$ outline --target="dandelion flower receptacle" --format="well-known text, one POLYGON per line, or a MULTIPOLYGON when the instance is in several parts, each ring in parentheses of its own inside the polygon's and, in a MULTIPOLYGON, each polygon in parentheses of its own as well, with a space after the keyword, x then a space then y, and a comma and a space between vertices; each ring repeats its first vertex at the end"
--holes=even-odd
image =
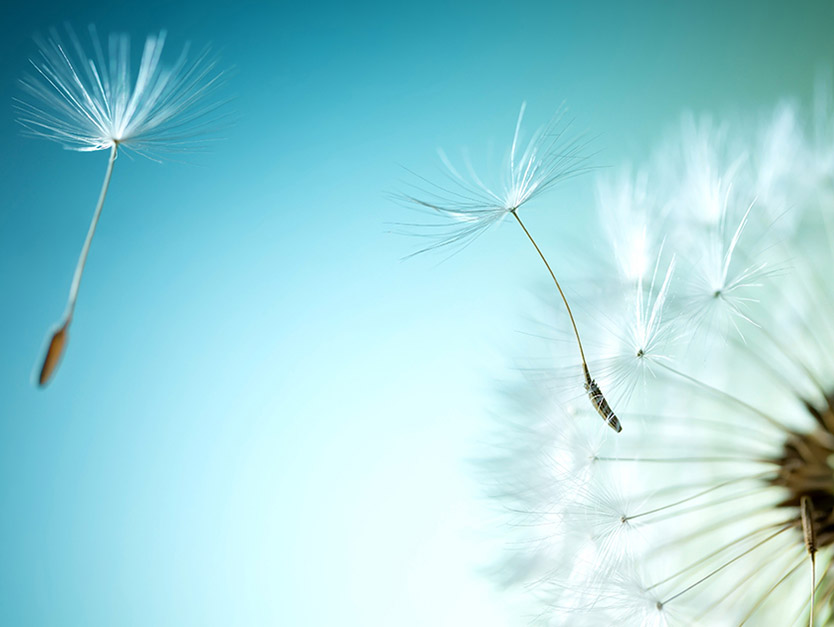
POLYGON ((602 250, 601 266, 620 266, 619 286, 598 303, 601 313, 585 324, 603 356, 598 368, 630 429, 615 439, 600 425, 575 417, 591 410, 555 383, 559 373, 528 370, 507 410, 519 427, 502 431, 505 452, 489 466, 491 479, 512 523, 514 555, 507 568, 515 582, 536 590, 542 625, 834 625, 834 299, 834 178, 819 153, 834 154, 834 143, 821 147, 815 129, 801 127, 802 112, 781 106, 753 132, 736 132, 734 127, 686 117, 682 132, 634 175, 609 177, 598 200, 602 221, 618 211, 634 233, 663 234, 637 240, 652 247, 641 254, 638 266, 612 240, 602 250))
POLYGON ((146 39, 137 70, 132 70, 130 43, 128 35, 112 34, 103 46, 94 28, 90 27, 91 53, 87 52, 75 32, 68 28, 68 44, 54 30, 48 39, 39 41, 39 55, 30 61, 34 71, 20 80, 24 95, 16 101, 18 120, 27 134, 55 141, 70 150, 85 151, 109 150, 109 155, 104 180, 87 234, 74 273, 64 315, 51 336, 37 380, 42 387, 50 380, 66 347, 81 281, 92 241, 107 194, 117 157, 120 152, 131 151, 152 158, 159 153, 191 150, 201 147, 219 120, 219 110, 224 103, 213 97, 223 77, 207 49, 189 61, 188 45, 170 65, 162 62, 166 34, 151 35, 146 39))
POLYGON ((446 168, 447 183, 437 184, 421 178, 426 187, 415 194, 402 194, 401 199, 409 206, 428 211, 443 221, 432 226, 439 227, 432 235, 434 242, 417 253, 456 246, 467 246, 491 227, 511 215, 520 227, 545 266, 558 292, 569 318, 580 356, 584 389, 592 405, 608 426, 618 432, 622 430, 620 421, 603 394, 597 382, 592 378, 575 318, 561 285, 540 247, 522 220, 519 213, 522 207, 560 182, 587 170, 584 145, 579 139, 567 137, 568 124, 564 120, 565 108, 560 109, 548 124, 536 131, 523 148, 521 136, 522 123, 526 107, 524 102, 520 110, 512 140, 504 160, 500 186, 489 187, 476 172, 470 161, 466 159, 467 176, 462 175, 442 150, 439 154, 446 168))

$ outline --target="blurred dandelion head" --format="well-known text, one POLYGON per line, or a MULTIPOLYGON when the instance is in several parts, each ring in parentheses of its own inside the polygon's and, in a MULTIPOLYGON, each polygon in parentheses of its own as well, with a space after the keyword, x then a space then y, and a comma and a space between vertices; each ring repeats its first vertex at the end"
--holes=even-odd
POLYGON ((416 235, 427 236, 433 243, 417 252, 457 245, 466 246, 492 226, 559 182, 585 171, 587 157, 581 137, 568 137, 569 123, 565 120, 566 108, 560 108, 547 124, 535 131, 525 142, 522 127, 526 106, 522 103, 512 140, 497 174, 489 177, 478 173, 469 155, 464 152, 462 172, 442 150, 438 151, 445 169, 443 182, 434 182, 420 176, 414 192, 397 195, 399 199, 406 206, 426 211, 439 221, 430 224, 410 225, 421 229, 416 235))
POLYGON ((47 39, 38 40, 38 55, 30 61, 34 71, 20 80, 25 97, 16 100, 20 122, 29 134, 59 142, 68 150, 93 151, 119 146, 147 155, 160 151, 178 151, 198 148, 219 120, 218 113, 222 103, 211 97, 223 78, 207 49, 189 61, 189 46, 185 47, 178 57, 166 63, 162 59, 166 36, 164 31, 146 38, 137 70, 133 69, 129 36, 111 33, 103 46, 93 26, 89 29, 90 49, 86 50, 78 36, 68 27, 66 44, 55 29, 47 39))
POLYGON ((541 625, 808 625, 813 606, 813 624, 834 624, 834 316, 834 135, 830 134, 832 109, 806 124, 796 105, 782 104, 753 130, 686 116, 682 132, 662 147, 651 162, 599 183, 597 231, 608 239, 595 249, 597 267, 617 268, 605 289, 576 287, 599 314, 583 322, 590 363, 628 428, 619 437, 583 415, 590 411, 561 365, 576 360, 570 344, 553 345, 560 368, 527 370, 508 411, 517 425, 501 432, 502 451, 489 466, 491 481, 511 520, 515 546, 501 570, 504 578, 533 590, 541 625))

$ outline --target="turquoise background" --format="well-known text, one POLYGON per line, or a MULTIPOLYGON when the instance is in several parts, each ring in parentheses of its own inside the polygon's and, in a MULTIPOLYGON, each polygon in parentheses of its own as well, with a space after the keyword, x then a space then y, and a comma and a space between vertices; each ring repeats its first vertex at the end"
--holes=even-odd
MULTIPOLYGON (((192 625, 489 626, 525 624, 482 573, 503 546, 494 507, 482 498, 473 461, 492 430, 496 382, 510 375, 533 300, 547 278, 517 227, 503 225, 451 259, 431 254, 402 262, 421 242, 390 233, 393 223, 417 218, 389 198, 411 179, 405 167, 432 178, 439 172, 436 148, 502 149, 509 142, 521 101, 528 101, 528 129, 542 123, 566 100, 577 128, 593 135, 594 165, 604 167, 644 158, 687 109, 755 119, 786 95, 809 102, 817 73, 830 70, 834 56, 834 3, 689 3, 257 3, 194 2, 4 4, 0 12, 0 141, 0 625, 192 625), (148 33, 166 28, 172 56, 186 40, 212 45, 229 71, 226 90, 236 119, 211 152, 160 163, 120 156, 87 268, 66 357, 52 385, 42 392, 32 382, 48 329, 59 317, 105 168, 107 153, 79 154, 21 135, 11 104, 35 47, 31 36, 67 21, 80 31, 93 22, 101 32, 126 31, 137 46, 148 33)), ((588 175, 556 189, 527 214, 528 225, 565 274, 572 271, 563 243, 592 254, 599 245, 589 227, 594 178, 588 175)))

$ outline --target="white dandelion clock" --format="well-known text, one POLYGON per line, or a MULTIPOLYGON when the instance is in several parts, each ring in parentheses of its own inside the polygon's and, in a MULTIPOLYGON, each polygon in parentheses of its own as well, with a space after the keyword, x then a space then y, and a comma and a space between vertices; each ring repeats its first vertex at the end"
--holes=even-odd
POLYGON ((20 123, 28 134, 58 142, 67 149, 81 151, 109 150, 109 157, 101 190, 74 274, 64 315, 51 337, 39 374, 39 385, 44 386, 55 371, 65 347, 91 242, 98 223, 118 154, 126 149, 146 156, 199 148, 219 120, 218 112, 223 103, 213 97, 223 77, 207 50, 190 60, 188 46, 170 64, 162 61, 166 32, 147 37, 136 72, 131 65, 130 39, 127 35, 112 34, 104 47, 92 26, 90 32, 92 50, 89 54, 73 31, 68 29, 68 44, 53 30, 50 39, 39 41, 39 55, 31 61, 34 72, 20 80, 24 96, 16 101, 20 123))
MULTIPOLYGON (((687 168, 666 168, 659 160, 647 168, 649 181, 658 181, 658 201, 651 204, 664 225, 664 238, 653 257, 675 260, 638 288, 634 307, 625 299, 619 315, 605 316, 604 324, 618 323, 620 334, 592 328, 593 336, 609 343, 599 370, 629 429, 616 438, 565 411, 574 399, 544 377, 529 377, 515 392, 512 410, 522 428, 503 433, 514 444, 492 468, 497 485, 519 485, 519 494, 501 499, 510 504, 510 519, 534 524, 514 526, 515 563, 536 564, 536 569, 509 571, 516 580, 536 592, 542 625, 834 625, 834 317, 834 245, 825 225, 834 211, 834 179, 807 175, 806 164, 816 155, 834 149, 834 137, 799 125, 802 116, 781 106, 764 132, 695 132, 688 122, 676 151, 691 158, 687 168), (577 432, 602 438, 593 449, 591 472, 569 473, 578 455, 563 452, 582 439, 577 432), (692 296, 692 286, 703 283, 702 294, 724 308, 730 324, 701 324, 705 314, 692 296), (747 184, 750 189, 732 191, 715 158, 729 145, 749 148, 750 158, 732 158, 732 189, 747 184), (626 360, 629 350, 653 355, 643 371, 626 360), (776 151, 756 153, 773 144, 792 147, 781 163, 776 151), (786 211, 792 228, 769 228, 786 211), (764 203, 740 200, 758 190, 767 195, 764 203), (558 519, 538 519, 537 512, 558 510, 558 519), (575 540, 584 537, 580 568, 575 540), (629 392, 636 377, 641 382, 639 394, 629 392), (788 197, 804 201, 774 207, 788 197), (559 407, 544 418, 541 406, 559 407)), ((623 294, 635 286, 630 264, 621 275, 623 294)), ((612 262, 629 264, 611 245, 612 262)), ((630 203, 598 208, 605 215, 630 203)), ((606 193, 599 201, 617 199, 617 193, 606 193)), ((601 305, 608 312, 613 306, 608 297, 601 305)))
POLYGON ((466 246, 488 229, 510 215, 515 219, 545 265, 558 291, 569 317, 581 358, 584 389, 600 417, 615 431, 622 431, 620 421, 595 380, 591 376, 575 319, 567 299, 555 274, 538 245, 520 217, 519 212, 524 205, 559 182, 586 170, 582 143, 566 136, 567 125, 563 123, 564 109, 560 109, 547 125, 535 132, 522 150, 521 127, 527 103, 521 106, 512 141, 502 167, 501 183, 499 187, 489 187, 466 159, 468 177, 461 174, 441 150, 440 156, 447 169, 447 181, 443 185, 420 179, 429 188, 416 194, 402 194, 399 198, 408 205, 432 212, 446 221, 435 225, 441 229, 431 235, 435 240, 433 244, 415 254, 454 245, 466 246))

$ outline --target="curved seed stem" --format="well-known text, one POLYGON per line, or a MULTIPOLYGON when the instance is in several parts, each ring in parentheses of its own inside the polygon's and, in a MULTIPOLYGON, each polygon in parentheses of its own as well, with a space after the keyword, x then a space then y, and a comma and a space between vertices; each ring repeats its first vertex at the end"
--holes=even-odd
POLYGON ((556 286, 568 313, 570 320, 578 345, 581 357, 583 367, 587 372, 587 364, 583 348, 575 320, 565 295, 554 273, 544 255, 520 218, 516 210, 511 211, 511 212, 536 250, 547 269, 556 286))
POLYGON ((515 218, 534 247, 547 269, 558 291, 565 306, 577 341, 582 363, 585 389, 588 394, 592 404, 597 412, 610 427, 619 433, 622 429, 619 419, 607 401, 595 380, 591 377, 576 323, 567 299, 553 271, 541 250, 519 216, 516 209, 509 211, 515 218))

